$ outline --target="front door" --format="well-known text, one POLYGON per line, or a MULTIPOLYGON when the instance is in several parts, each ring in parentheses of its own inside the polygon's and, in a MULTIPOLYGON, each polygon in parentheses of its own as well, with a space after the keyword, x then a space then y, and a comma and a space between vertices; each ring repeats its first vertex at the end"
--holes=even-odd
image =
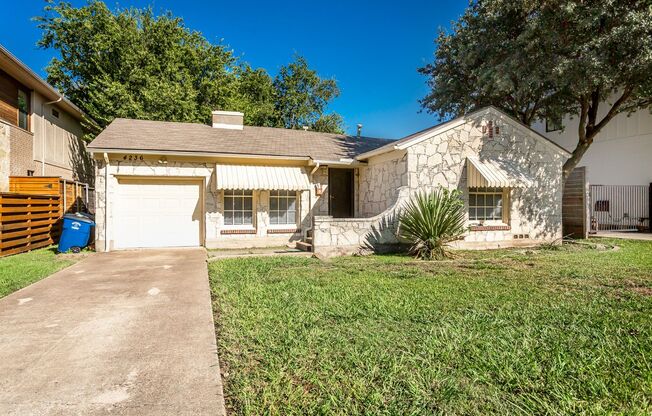
POLYGON ((335 218, 349 218, 353 217, 353 195, 354 191, 353 180, 354 176, 353 169, 337 169, 329 168, 329 181, 328 185, 329 203, 329 214, 335 218))

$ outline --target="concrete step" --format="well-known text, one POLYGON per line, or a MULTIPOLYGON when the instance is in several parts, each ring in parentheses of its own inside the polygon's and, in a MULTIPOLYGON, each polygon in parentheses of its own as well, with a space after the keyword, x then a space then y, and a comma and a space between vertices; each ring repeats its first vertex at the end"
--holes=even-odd
POLYGON ((297 249, 309 252, 312 251, 312 244, 302 241, 297 241, 296 243, 296 247, 297 249))

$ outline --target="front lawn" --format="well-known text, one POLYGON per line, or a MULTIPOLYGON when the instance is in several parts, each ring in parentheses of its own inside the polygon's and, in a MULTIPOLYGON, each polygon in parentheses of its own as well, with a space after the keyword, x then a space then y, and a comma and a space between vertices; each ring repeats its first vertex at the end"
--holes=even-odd
POLYGON ((30 252, 0 258, 0 298, 50 275, 64 268, 73 264, 81 258, 79 256, 63 255, 56 255, 54 247, 35 250, 30 252))
POLYGON ((227 407, 235 414, 526 414, 649 414, 652 410, 652 242, 610 241, 620 246, 618 251, 565 247, 559 250, 509 250, 459 253, 453 261, 427 263, 400 256, 345 257, 328 262, 304 258, 276 257, 221 260, 209 265, 227 407))

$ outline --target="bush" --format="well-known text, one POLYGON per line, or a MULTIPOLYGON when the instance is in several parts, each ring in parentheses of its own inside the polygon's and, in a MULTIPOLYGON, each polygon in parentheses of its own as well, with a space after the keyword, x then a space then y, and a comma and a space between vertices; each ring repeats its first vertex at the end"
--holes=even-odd
POLYGON ((413 196, 399 215, 399 236, 412 244, 410 252, 420 258, 428 260, 445 258, 449 256, 447 246, 450 242, 461 239, 466 231, 464 205, 458 190, 451 191, 441 188, 429 193, 419 193, 413 196))

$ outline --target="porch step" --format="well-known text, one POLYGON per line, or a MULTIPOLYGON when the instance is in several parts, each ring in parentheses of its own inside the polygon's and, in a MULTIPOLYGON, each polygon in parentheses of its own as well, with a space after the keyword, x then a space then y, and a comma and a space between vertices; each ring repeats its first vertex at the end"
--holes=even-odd
POLYGON ((300 250, 309 252, 312 251, 312 244, 308 242, 301 241, 297 241, 295 247, 300 250))

